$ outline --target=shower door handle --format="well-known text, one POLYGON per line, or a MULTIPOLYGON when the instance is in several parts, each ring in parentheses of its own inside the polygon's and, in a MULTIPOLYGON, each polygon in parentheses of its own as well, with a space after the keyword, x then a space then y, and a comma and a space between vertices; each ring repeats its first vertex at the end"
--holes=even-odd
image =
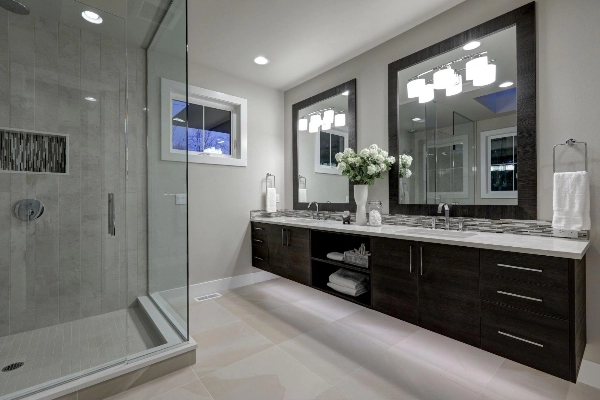
POLYGON ((116 236, 115 213, 115 204, 114 193, 108 193, 108 234, 111 236, 116 236))

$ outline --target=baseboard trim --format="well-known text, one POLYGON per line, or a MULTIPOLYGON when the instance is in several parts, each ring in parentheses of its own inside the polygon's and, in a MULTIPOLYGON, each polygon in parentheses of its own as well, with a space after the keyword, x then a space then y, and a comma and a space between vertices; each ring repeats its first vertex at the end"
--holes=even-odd
POLYGON ((209 294, 225 291, 274 279, 280 276, 264 271, 260 271, 252 273, 226 278, 190 285, 189 290, 190 298, 193 298, 209 294))
POLYGON ((580 382, 600 389, 600 364, 584 359, 583 359, 581 364, 577 382, 580 382))

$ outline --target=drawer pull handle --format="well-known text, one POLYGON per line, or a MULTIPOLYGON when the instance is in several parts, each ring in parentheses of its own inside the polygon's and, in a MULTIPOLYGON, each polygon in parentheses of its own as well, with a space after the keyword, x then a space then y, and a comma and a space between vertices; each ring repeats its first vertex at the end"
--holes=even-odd
POLYGON ((515 336, 501 331, 498 331, 499 334, 512 338, 518 340, 543 348, 544 346, 541 344, 531 341, 515 336))
POLYGON ((254 256, 254 258, 259 260, 264 261, 264 259, 256 256, 254 256))
POLYGON ((253 239, 253 241, 261 243, 263 242, 263 240, 255 239, 253 239))
POLYGON ((515 266, 503 264, 496 264, 501 267, 517 269, 529 271, 536 272, 542 272, 544 271, 540 269, 528 268, 515 266))
POLYGON ((256 230, 263 230, 263 228, 255 227, 253 228, 256 230))
POLYGON ((409 258, 409 271, 412 275, 412 246, 409 246, 409 253, 410 251, 409 258))
POLYGON ((501 291, 497 291, 497 293, 510 296, 516 297, 529 300, 541 302, 544 301, 541 299, 525 296, 512 293, 508 292, 501 291))

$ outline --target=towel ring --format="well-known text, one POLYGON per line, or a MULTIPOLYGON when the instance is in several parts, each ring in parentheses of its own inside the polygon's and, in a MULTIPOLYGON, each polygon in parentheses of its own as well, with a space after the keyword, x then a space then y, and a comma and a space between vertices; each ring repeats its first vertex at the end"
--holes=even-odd
POLYGON ((564 143, 554 145, 553 150, 553 173, 556 173, 556 160, 555 153, 556 147, 561 146, 565 146, 571 147, 576 144, 584 144, 585 148, 585 170, 587 173, 588 169, 588 157, 587 146, 587 142, 583 142, 577 141, 571 138, 572 139, 569 139, 564 143))
POLYGON ((273 177, 273 188, 276 188, 276 180, 275 175, 268 173, 266 175, 266 187, 269 188, 269 177, 273 177))

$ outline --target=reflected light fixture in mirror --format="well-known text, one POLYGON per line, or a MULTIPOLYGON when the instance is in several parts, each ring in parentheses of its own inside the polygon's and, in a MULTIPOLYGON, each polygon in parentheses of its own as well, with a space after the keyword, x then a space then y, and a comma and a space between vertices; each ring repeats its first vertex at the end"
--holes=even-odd
POLYGON ((478 41, 472 41, 463 46, 463 49, 467 51, 469 51, 479 47, 481 43, 478 41))
POLYGON ((310 124, 309 125, 309 129, 308 129, 310 133, 317 133, 319 130, 320 124, 316 124, 312 123, 310 124))
POLYGON ((311 125, 320 126, 322 122, 320 114, 314 114, 310 116, 310 123, 311 125))
POLYGON ((341 93, 341 94, 345 96, 349 96, 349 91, 345 91, 341 93))
POLYGON ((462 88, 463 84, 462 75, 458 74, 455 74, 454 80, 454 84, 446 88, 446 96, 453 96, 462 92, 462 88))
POLYGON ((306 131, 308 128, 308 120, 306 117, 302 117, 304 118, 299 119, 298 129, 301 131, 306 131))
POLYGON ((433 83, 434 89, 446 89, 451 86, 455 84, 456 80, 455 76, 455 72, 452 68, 448 67, 449 68, 439 70, 433 74, 433 83))
POLYGON ((82 17, 87 21, 94 24, 100 24, 104 21, 103 20, 98 14, 92 11, 87 10, 82 12, 82 17))
POLYGON ((421 78, 420 78, 409 81, 407 85, 407 94, 408 98, 414 98, 419 97, 421 92, 426 84, 425 79, 421 78))
POLYGON ((492 83, 496 80, 496 64, 489 64, 480 69, 481 70, 476 76, 473 80, 473 86, 483 86, 488 85, 492 83))
POLYGON ((334 125, 337 127, 345 126, 346 124, 346 117, 345 113, 341 113, 336 115, 335 116, 335 120, 334 125))
POLYGON ((432 84, 426 84, 422 89, 420 94, 419 97, 419 103, 426 103, 434 99, 434 85, 432 84))
POLYGON ((466 63, 466 69, 465 80, 475 80, 479 74, 484 73, 485 66, 489 65, 488 64, 488 57, 484 56, 477 58, 471 60, 466 63))
POLYGON ((333 122, 334 122, 334 118, 335 112, 332 108, 331 110, 326 110, 323 114, 323 124, 329 124, 330 127, 333 122))
POLYGON ((324 131, 331 129, 332 125, 332 123, 328 122, 323 122, 323 124, 321 126, 321 130, 326 130, 324 131))

